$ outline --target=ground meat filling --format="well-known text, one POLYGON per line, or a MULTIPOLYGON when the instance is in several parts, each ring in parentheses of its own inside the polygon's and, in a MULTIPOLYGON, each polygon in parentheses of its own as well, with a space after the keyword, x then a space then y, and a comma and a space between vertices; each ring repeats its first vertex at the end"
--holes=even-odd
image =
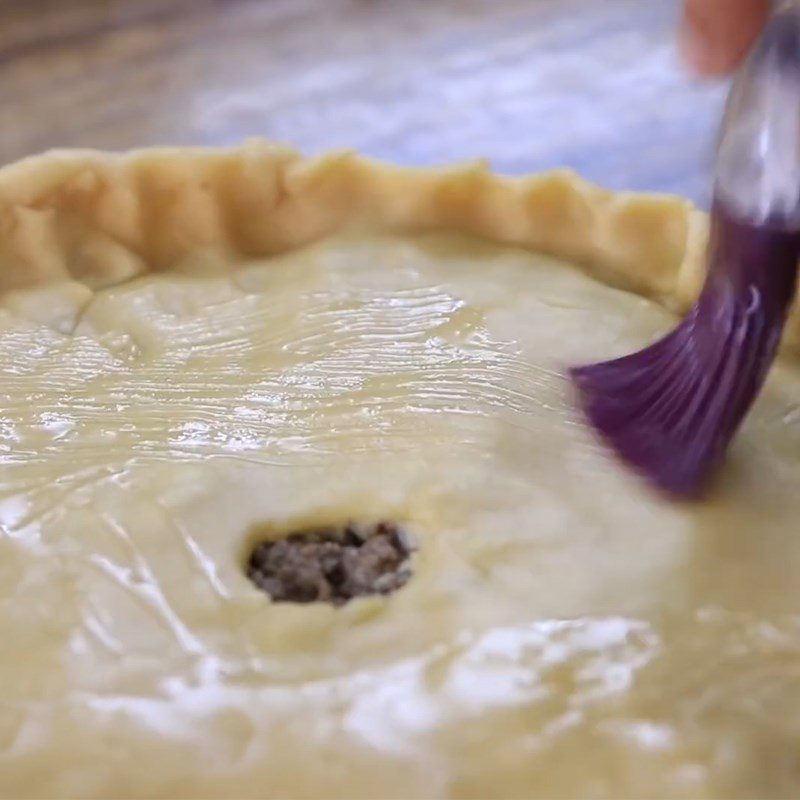
POLYGON ((275 601, 300 603, 323 602, 340 605, 355 597, 391 593, 402 587, 411 576, 410 556, 415 548, 410 535, 394 522, 380 522, 370 525, 353 523, 298 531, 280 539, 259 542, 252 551, 247 564, 247 574, 251 581, 275 601))

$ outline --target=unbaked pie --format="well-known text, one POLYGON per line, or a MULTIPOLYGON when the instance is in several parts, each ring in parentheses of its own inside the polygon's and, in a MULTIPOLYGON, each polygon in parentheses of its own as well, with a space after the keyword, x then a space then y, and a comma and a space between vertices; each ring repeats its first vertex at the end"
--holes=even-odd
POLYGON ((165 149, 130 153, 54 152, 0 170, 0 794, 5 797, 453 798, 788 797, 800 793, 800 371, 794 358, 800 327, 793 318, 786 350, 709 500, 684 506, 661 499, 616 465, 575 415, 564 372, 572 365, 631 352, 669 328, 702 284, 706 218, 681 198, 606 193, 566 171, 517 179, 494 177, 483 163, 442 170, 404 170, 342 152, 309 161, 285 149, 254 141, 234 150, 165 149), (294 594, 276 589, 290 544, 309 570, 294 594))

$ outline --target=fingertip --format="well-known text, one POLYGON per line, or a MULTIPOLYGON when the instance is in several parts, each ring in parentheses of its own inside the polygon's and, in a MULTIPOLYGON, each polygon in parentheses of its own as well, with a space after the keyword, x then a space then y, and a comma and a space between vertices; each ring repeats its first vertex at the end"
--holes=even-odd
POLYGON ((686 0, 680 28, 679 49, 681 61, 691 72, 703 77, 719 77, 730 73, 739 65, 767 20, 770 4, 770 0, 686 0))
POLYGON ((737 66, 738 60, 725 52, 716 50, 690 32, 681 36, 679 40, 679 59, 685 69, 698 78, 710 78, 723 77, 731 73, 737 66))
POLYGON ((694 28, 688 25, 684 25, 679 36, 678 49, 680 61, 688 71, 699 77, 707 76, 711 70, 712 64, 708 44, 694 28))

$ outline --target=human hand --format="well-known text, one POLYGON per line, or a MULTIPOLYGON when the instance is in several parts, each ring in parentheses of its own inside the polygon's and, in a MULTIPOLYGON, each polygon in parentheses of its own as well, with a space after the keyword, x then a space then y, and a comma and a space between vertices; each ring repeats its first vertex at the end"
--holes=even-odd
POLYGON ((727 74, 736 68, 764 26, 772 6, 771 0, 685 0, 680 33, 680 49, 682 58, 689 68, 700 75, 711 76, 727 74))

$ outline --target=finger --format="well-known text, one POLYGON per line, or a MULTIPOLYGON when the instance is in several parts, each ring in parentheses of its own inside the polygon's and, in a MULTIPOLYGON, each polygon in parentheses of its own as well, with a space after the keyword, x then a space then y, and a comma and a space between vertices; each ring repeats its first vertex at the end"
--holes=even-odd
POLYGON ((694 71, 703 75, 721 75, 732 71, 743 58, 766 22, 771 6, 771 0, 686 0, 681 26, 680 47, 683 60, 694 71))

